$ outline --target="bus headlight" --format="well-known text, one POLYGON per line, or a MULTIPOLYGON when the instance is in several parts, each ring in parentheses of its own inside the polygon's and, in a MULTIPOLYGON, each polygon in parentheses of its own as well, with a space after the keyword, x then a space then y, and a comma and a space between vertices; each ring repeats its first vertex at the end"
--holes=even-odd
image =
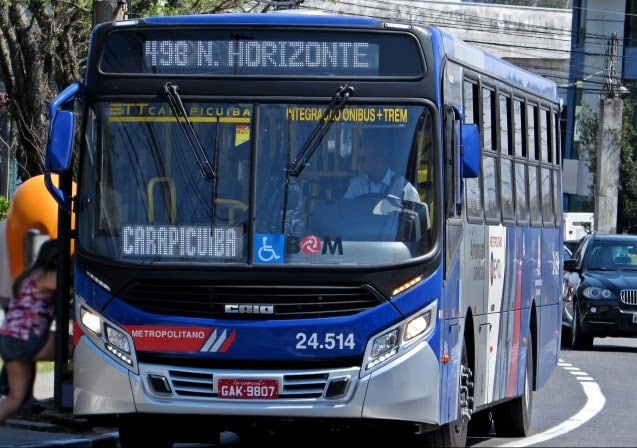
POLYGON ((97 347, 99 347, 121 364, 132 371, 136 372, 136 359, 133 350, 132 340, 129 334, 106 319, 98 313, 84 305, 80 305, 79 309, 80 323, 86 336, 90 338, 97 347))
POLYGON ((381 362, 397 353, 399 336, 399 331, 397 328, 374 339, 372 345, 372 349, 370 355, 370 361, 367 366, 367 368, 371 368, 381 362))
POLYGON ((105 347, 111 354, 129 366, 133 366, 133 361, 131 355, 130 344, 127 335, 117 329, 107 324, 105 326, 106 340, 105 347))
POLYGON ((369 374, 373 369, 391 359, 407 351, 419 341, 428 336, 435 329, 435 318, 437 314, 437 300, 429 305, 423 310, 415 315, 409 317, 398 324, 371 338, 366 350, 364 361, 364 368, 363 375, 369 374))
POLYGON ((106 338, 107 342, 111 344, 119 350, 123 351, 130 354, 130 345, 127 337, 123 333, 116 329, 106 324, 106 338))
POLYGON ((81 308, 80 315, 80 320, 83 326, 85 327, 97 336, 101 336, 101 320, 98 315, 85 308, 81 308))
POLYGON ((409 341, 417 337, 426 331, 429 327, 431 320, 431 312, 427 312, 416 317, 409 321, 405 327, 404 341, 409 341))

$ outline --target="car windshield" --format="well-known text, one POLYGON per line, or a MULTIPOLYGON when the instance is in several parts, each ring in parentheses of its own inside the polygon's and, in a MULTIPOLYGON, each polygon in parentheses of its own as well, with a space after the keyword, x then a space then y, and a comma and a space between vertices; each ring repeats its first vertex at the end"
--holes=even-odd
POLYGON ((588 269, 603 270, 607 270, 628 269, 637 270, 637 247, 629 242, 619 242, 610 244, 594 244, 588 251, 586 265, 588 269))
POLYGON ((135 263, 201 263, 377 265, 405 261, 426 253, 433 245, 433 224, 438 208, 435 204, 432 111, 423 105, 368 104, 347 106, 335 111, 320 103, 222 103, 184 102, 181 117, 175 118, 175 109, 167 100, 158 102, 97 102, 89 111, 85 135, 78 220, 80 246, 89 253, 135 263))

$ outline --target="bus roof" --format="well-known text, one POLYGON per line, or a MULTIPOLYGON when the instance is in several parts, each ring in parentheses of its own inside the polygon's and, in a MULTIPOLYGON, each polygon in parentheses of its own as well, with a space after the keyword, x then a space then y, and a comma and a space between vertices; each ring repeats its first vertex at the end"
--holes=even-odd
POLYGON ((557 84, 551 80, 510 63, 471 44, 470 44, 455 36, 439 30, 442 37, 445 54, 455 61, 475 69, 477 71, 483 71, 487 70, 491 73, 504 80, 530 90, 555 101, 559 100, 557 89, 557 84))
POLYGON ((360 26, 365 27, 376 26, 386 21, 378 18, 341 15, 319 12, 285 12, 273 12, 271 13, 234 13, 172 16, 149 17, 143 20, 150 24, 159 24, 208 25, 212 24, 227 25, 279 25, 322 26, 360 26))
POLYGON ((425 29, 432 33, 434 40, 443 54, 439 54, 439 63, 444 63, 445 57, 481 72, 487 72, 504 81, 536 93, 551 101, 558 102, 557 84, 551 80, 510 63, 434 26, 425 24, 389 21, 385 19, 361 16, 337 14, 319 11, 284 10, 267 13, 232 13, 149 17, 140 19, 134 19, 109 23, 117 29, 136 24, 182 26, 196 27, 209 25, 232 26, 273 26, 326 27, 379 29, 383 28, 406 31, 411 28, 425 29))

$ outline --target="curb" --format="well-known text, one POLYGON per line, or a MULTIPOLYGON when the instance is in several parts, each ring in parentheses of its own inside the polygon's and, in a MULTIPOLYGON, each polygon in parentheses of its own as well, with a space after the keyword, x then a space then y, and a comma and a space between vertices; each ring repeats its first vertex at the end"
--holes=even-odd
POLYGON ((16 445, 15 444, 5 445, 0 442, 0 448, 51 448, 58 447, 81 448, 115 448, 119 447, 117 434, 106 434, 92 438, 84 438, 80 437, 76 438, 62 439, 55 440, 38 443, 32 443, 16 445))
MULTIPOLYGON (((34 385, 34 399, 16 415, 6 420, 5 424, 0 426, 0 448, 45 448, 49 447, 90 448, 119 448, 119 435, 116 428, 109 421, 91 422, 81 418, 74 417, 72 413, 55 409, 52 396, 53 392, 54 372, 37 372, 34 385)), ((3 311, 0 307, 0 321, 3 315, 3 311)))
MULTIPOLYGON (((105 432, 103 433, 93 432, 89 434, 76 434, 64 432, 65 429, 54 423, 43 422, 15 419, 7 419, 5 428, 9 434, 2 435, 0 443, 0 448, 37 448, 58 447, 87 448, 117 448, 119 445, 119 436, 117 432, 105 432)), ((0 433, 3 433, 2 426, 0 426, 0 433)), ((111 428, 104 428, 107 431, 111 428)))

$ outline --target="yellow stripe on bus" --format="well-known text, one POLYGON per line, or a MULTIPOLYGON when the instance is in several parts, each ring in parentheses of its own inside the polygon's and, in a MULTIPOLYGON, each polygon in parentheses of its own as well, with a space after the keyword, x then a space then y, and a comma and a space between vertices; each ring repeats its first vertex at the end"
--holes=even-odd
MULTIPOLYGON (((176 122, 176 117, 128 117, 120 116, 118 117, 110 117, 108 121, 112 123, 115 122, 176 122)), ((189 117, 189 121, 192 123, 213 123, 217 122, 224 123, 250 123, 250 118, 223 117, 219 118, 215 117, 189 117)), ((179 119, 183 121, 183 118, 179 119)))

